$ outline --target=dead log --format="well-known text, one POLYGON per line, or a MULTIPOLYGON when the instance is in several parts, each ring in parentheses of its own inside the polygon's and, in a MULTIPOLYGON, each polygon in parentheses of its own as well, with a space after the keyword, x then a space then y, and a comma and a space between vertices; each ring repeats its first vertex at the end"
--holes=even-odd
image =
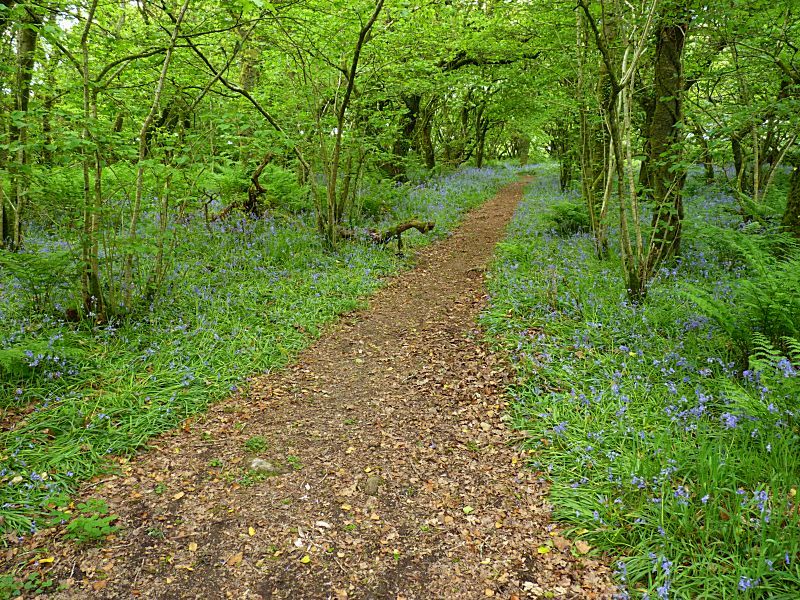
MULTIPOLYGON (((434 229, 436 223, 428 221, 422 221, 413 219, 381 231, 374 229, 367 229, 366 233, 371 242, 378 244, 386 244, 395 239, 397 240, 398 250, 398 254, 402 255, 403 251, 402 233, 410 229, 415 229, 422 233, 426 233, 434 229)), ((359 239, 363 237, 363 233, 348 229, 340 228, 338 233, 342 239, 359 239)))
POLYGON ((273 154, 269 151, 261 162, 256 168, 251 177, 251 183, 248 190, 248 199, 244 206, 245 211, 251 215, 256 215, 258 211, 260 196, 264 195, 267 191, 260 185, 260 177, 264 170, 273 158, 273 154))

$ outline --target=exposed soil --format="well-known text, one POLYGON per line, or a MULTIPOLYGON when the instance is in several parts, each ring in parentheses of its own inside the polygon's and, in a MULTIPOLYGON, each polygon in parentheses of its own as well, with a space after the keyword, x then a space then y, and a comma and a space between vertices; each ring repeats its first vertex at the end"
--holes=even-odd
POLYGON ((284 371, 254 380, 247 393, 223 402, 179 431, 154 440, 152 450, 119 464, 120 474, 86 486, 81 496, 105 498, 123 529, 99 547, 79 548, 55 538, 45 541, 55 559, 49 574, 69 586, 58 598, 374 598, 610 598, 612 591, 608 567, 587 555, 589 547, 565 540, 548 521, 547 486, 525 464, 529 456, 514 447, 515 435, 504 422, 504 388, 509 378, 503 361, 483 345, 474 321, 486 301, 482 274, 521 197, 524 181, 507 187, 470 215, 455 235, 420 252, 416 268, 394 279, 372 298, 369 308, 345 317, 284 371), (261 475, 248 469, 253 457, 264 458, 261 475))

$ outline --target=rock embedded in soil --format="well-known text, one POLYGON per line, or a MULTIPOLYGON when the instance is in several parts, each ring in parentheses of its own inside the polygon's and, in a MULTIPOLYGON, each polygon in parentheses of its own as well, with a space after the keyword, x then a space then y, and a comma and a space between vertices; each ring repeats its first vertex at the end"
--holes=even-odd
POLYGON ((364 484, 364 490, 363 490, 366 495, 375 496, 378 494, 378 489, 382 482, 381 478, 377 476, 372 476, 367 478, 364 484))
POLYGON ((287 465, 282 465, 271 462, 259 457, 254 457, 249 462, 249 469, 255 472, 264 473, 271 476, 287 474, 293 469, 287 465))

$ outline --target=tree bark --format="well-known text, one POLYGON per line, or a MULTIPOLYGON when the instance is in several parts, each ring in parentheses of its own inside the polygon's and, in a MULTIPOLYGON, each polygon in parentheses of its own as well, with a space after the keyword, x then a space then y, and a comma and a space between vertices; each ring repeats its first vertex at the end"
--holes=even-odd
POLYGON ((345 119, 355 86, 358 65, 363 48, 367 41, 371 30, 384 6, 384 0, 377 0, 375 7, 370 18, 362 27, 352 55, 350 66, 347 73, 347 85, 341 102, 336 113, 337 123, 334 139, 334 146, 327 175, 328 179, 326 189, 326 213, 323 220, 323 234, 326 242, 331 249, 336 247, 338 232, 338 218, 343 212, 343 200, 338 185, 342 148, 343 130, 345 126, 345 119))
POLYGON ((483 165, 485 154, 485 146, 486 138, 489 128, 489 120, 484 116, 485 112, 486 106, 485 104, 478 107, 476 118, 476 148, 475 152, 476 158, 476 167, 481 168, 483 165))
POLYGON ((529 136, 520 132, 516 132, 512 134, 511 143, 511 152, 514 158, 516 158, 519 162, 520 166, 528 165, 531 142, 531 140, 529 136))
POLYGON ((404 162, 414 144, 414 133, 416 130, 420 112, 421 96, 417 94, 403 96, 402 100, 406 110, 401 119, 400 130, 398 136, 392 145, 392 158, 388 161, 384 168, 388 175, 395 179, 402 181, 406 180, 405 167, 404 162))
MULTIPOLYGON (((413 219, 389 228, 383 231, 372 229, 367 230, 367 234, 372 242, 376 244, 387 244, 396 238, 399 254, 403 252, 402 233, 411 229, 415 229, 424 234, 435 228, 435 222, 413 219)), ((344 239, 359 239, 359 234, 352 230, 339 228, 339 236, 344 239)))
POLYGON ((685 180, 685 169, 675 169, 675 158, 676 145, 682 139, 684 81, 683 70, 683 54, 688 26, 682 14, 672 14, 659 26, 654 69, 654 82, 655 102, 647 144, 648 148, 648 180, 651 185, 654 213, 652 221, 653 231, 648 252, 647 272, 652 273, 661 261, 679 251, 683 216, 682 190, 685 180))
POLYGON ((425 107, 420 110, 419 117, 417 121, 416 144, 418 150, 424 159, 425 165, 428 170, 433 170, 436 165, 435 151, 432 136, 432 126, 435 109, 434 105, 435 101, 431 99, 425 107))
POLYGON ((88 38, 93 22, 98 0, 93 0, 88 10, 80 43, 81 53, 81 61, 78 65, 82 80, 83 124, 81 132, 82 148, 83 200, 83 229, 81 241, 81 282, 84 310, 87 315, 93 315, 99 320, 105 320, 106 313, 105 300, 100 279, 98 234, 100 222, 100 209, 102 205, 102 164, 99 147, 90 152, 87 146, 91 139, 90 123, 96 122, 97 114, 97 89, 92 87, 89 62, 88 38), (94 167, 94 188, 92 188, 92 171, 94 167))
POLYGON ((270 151, 265 156, 254 171, 251 177, 251 184, 248 189, 248 199, 244 206, 245 211, 252 216, 257 216, 260 202, 259 199, 266 191, 260 184, 260 178, 267 165, 272 161, 273 155, 270 151))

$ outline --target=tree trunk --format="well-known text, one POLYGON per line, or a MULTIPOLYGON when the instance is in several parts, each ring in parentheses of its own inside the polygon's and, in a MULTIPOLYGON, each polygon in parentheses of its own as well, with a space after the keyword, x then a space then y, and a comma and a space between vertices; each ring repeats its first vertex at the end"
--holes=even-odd
POLYGON ((244 209, 247 214, 253 217, 258 215, 260 207, 260 197, 267 192, 260 184, 260 178, 265 168, 272 161, 273 155, 270 151, 265 156, 256 168, 251 176, 251 183, 248 189, 248 200, 245 202, 244 209))
POLYGON ((667 15, 667 21, 659 26, 654 69, 655 102, 648 139, 648 178, 651 185, 654 213, 652 221, 653 231, 648 252, 646 271, 650 274, 654 272, 660 262, 679 251, 683 217, 682 190, 686 177, 684 169, 675 169, 677 157, 671 156, 682 136, 684 80, 683 75, 683 53, 688 25, 682 19, 683 15, 667 15))
POLYGON ((413 146, 414 138, 414 133, 417 128, 421 101, 421 96, 415 94, 402 97, 406 110, 401 119, 401 127, 397 138, 393 143, 391 152, 392 158, 388 161, 384 168, 388 175, 393 178, 399 180, 405 180, 406 178, 404 162, 409 152, 413 146))
POLYGON ((92 153, 87 147, 91 140, 90 123, 96 122, 97 114, 97 88, 93 89, 89 67, 88 37, 93 22, 98 0, 93 0, 88 10, 80 44, 81 50, 80 70, 82 78, 83 124, 81 132, 82 147, 83 197, 83 229, 81 241, 81 277, 82 297, 85 313, 99 320, 105 320, 106 313, 105 302, 100 279, 98 236, 100 213, 102 198, 102 165, 100 151, 97 145, 92 153), (94 188, 92 188, 92 171, 94 167, 94 188))
POLYGON ((530 137, 522 133, 517 132, 512 135, 512 152, 514 157, 518 159, 520 166, 524 166, 528 164, 530 151, 531 141, 530 137))
POLYGON ((695 122, 694 131, 694 135, 701 147, 702 153, 702 161, 704 169, 705 181, 707 185, 712 185, 715 181, 715 177, 713 159, 706 131, 699 125, 695 122))
POLYGON ((38 35, 39 20, 32 11, 24 11, 17 35, 17 47, 16 70, 14 86, 14 111, 16 115, 11 121, 9 129, 10 140, 18 146, 14 158, 9 166, 9 173, 11 184, 11 196, 3 213, 3 223, 2 240, 5 246, 15 252, 21 247, 23 218, 29 191, 29 179, 30 153, 28 147, 28 130, 27 123, 20 124, 19 120, 27 120, 38 35))
POLYGON ((800 240, 800 164, 795 164, 794 168, 791 175, 786 208, 782 220, 782 228, 800 240))
POLYGON ((327 246, 331 249, 335 249, 337 245, 338 229, 338 221, 342 214, 344 201, 339 185, 339 173, 341 162, 343 131, 345 127, 345 118, 355 87, 358 66, 362 50, 368 40, 370 32, 384 6, 384 0, 378 0, 370 18, 360 30, 358 39, 355 45, 347 75, 347 85, 340 104, 336 112, 337 125, 334 138, 334 146, 327 173, 326 200, 327 204, 323 222, 323 233, 327 246))
POLYGON ((417 130, 415 134, 415 140, 417 149, 424 159, 425 165, 428 170, 433 170, 436 165, 435 154, 432 133, 433 118, 435 110, 434 105, 434 100, 430 100, 426 106, 420 110, 417 122, 417 130))
POLYGON ((489 127, 488 119, 483 116, 485 111, 485 105, 483 105, 477 110, 476 121, 476 167, 481 168, 484 162, 486 137, 489 127))
POLYGON ((749 178, 745 172, 747 168, 741 136, 740 132, 733 132, 730 139, 736 180, 736 186, 739 191, 746 193, 750 191, 747 185, 749 178))
POLYGON ((608 143, 597 109, 589 110, 593 105, 590 101, 588 90, 593 89, 592 99, 597 101, 600 107, 604 106, 609 74, 604 61, 600 61, 597 86, 593 86, 587 81, 589 72, 587 68, 588 52, 589 26, 581 11, 576 11, 576 41, 578 68, 576 91, 579 102, 579 121, 580 147, 578 155, 580 170, 582 196, 589 215, 595 251, 598 258, 606 258, 608 254, 608 244, 606 216, 607 204, 602 201, 606 198, 605 189, 605 180, 609 171, 606 162, 608 143))

